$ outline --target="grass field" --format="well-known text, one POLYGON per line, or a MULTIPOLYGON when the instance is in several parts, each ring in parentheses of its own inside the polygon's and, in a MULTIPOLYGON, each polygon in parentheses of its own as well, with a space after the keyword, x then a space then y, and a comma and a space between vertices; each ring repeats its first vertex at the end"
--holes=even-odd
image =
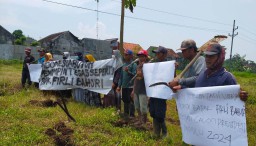
MULTIPOLYGON (((43 107, 31 103, 32 100, 42 101, 43 100, 50 99, 55 100, 56 96, 51 94, 45 95, 43 92, 35 88, 31 87, 27 89, 22 89, 20 83, 22 64, 18 61, 6 61, 0 60, 0 141, 0 145, 55 145, 56 137, 50 137, 44 133, 49 129, 53 129, 58 123, 63 122, 66 126, 74 131, 69 137, 74 145, 155 145, 166 145, 181 146, 182 142, 181 127, 177 124, 178 118, 175 102, 174 100, 168 101, 167 119, 168 137, 163 139, 156 139, 152 137, 152 130, 138 130, 130 126, 120 127, 113 126, 113 124, 119 117, 114 108, 99 108, 91 107, 81 103, 78 103, 70 99, 67 105, 71 114, 76 120, 76 122, 68 122, 67 116, 64 113, 59 106, 49 107, 43 107)), ((255 89, 256 85, 256 74, 235 72, 234 74, 239 83, 244 90, 248 91, 250 95, 248 101, 246 102, 247 130, 249 146, 253 146, 256 145, 256 93, 255 89)), ((57 136, 61 133, 55 130, 57 136)))

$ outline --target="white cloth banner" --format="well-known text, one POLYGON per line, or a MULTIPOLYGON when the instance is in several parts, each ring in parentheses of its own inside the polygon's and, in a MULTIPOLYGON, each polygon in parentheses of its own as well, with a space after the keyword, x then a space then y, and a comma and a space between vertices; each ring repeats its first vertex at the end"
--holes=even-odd
POLYGON ((39 83, 39 79, 41 74, 42 68, 42 64, 32 64, 28 65, 29 72, 30 74, 30 78, 32 82, 36 82, 39 83))
POLYGON ((177 94, 176 103, 178 108, 178 112, 182 130, 183 141, 189 144, 200 146, 247 146, 248 144, 247 138, 246 123, 245 106, 244 102, 240 100, 239 95, 240 85, 233 85, 231 86, 217 86, 213 87, 193 88, 180 90, 177 94))
POLYGON ((149 63, 145 63, 143 66, 143 75, 145 80, 146 92, 148 97, 151 97, 165 99, 171 99, 172 97, 173 92, 172 91, 168 86, 164 85, 157 85, 152 87, 148 87, 151 85, 155 83, 162 82, 168 83, 168 82, 172 81, 174 77, 175 67, 175 61, 165 61, 167 62, 149 63))
POLYGON ((43 64, 42 71, 39 84, 39 88, 42 90, 63 90, 77 88, 87 89, 91 91, 94 91, 99 93, 106 94, 111 90, 112 86, 113 78, 115 70, 120 67, 121 64, 114 58, 103 60, 93 62, 83 62, 71 59, 46 62, 43 64))

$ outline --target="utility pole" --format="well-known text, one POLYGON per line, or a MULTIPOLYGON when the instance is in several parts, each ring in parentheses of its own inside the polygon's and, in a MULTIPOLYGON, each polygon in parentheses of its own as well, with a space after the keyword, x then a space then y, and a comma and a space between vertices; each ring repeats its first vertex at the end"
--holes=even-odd
POLYGON ((99 11, 98 9, 99 1, 100 0, 96 0, 97 2, 97 18, 96 31, 97 35, 95 36, 97 36, 96 45, 96 54, 94 55, 98 54, 97 55, 101 61, 101 56, 100 52, 98 48, 99 40, 97 39, 99 39, 98 35, 99 31, 98 20, 99 22, 99 13, 98 15, 99 11))
POLYGON ((98 38, 98 23, 99 19, 98 14, 98 6, 99 0, 97 0, 97 24, 96 28, 97 34, 97 40, 98 38))
POLYGON ((232 60, 231 62, 232 56, 233 42, 234 37, 238 35, 238 31, 235 35, 234 32, 234 31, 238 29, 238 25, 235 29, 235 19, 233 23, 233 28, 232 35, 229 34, 229 36, 233 37, 232 38, 231 45, 230 58, 230 72, 232 69, 232 60))
POLYGON ((124 52, 123 45, 123 40, 124 26, 124 17, 125 13, 124 15, 125 11, 124 8, 125 4, 125 0, 122 0, 121 15, 120 30, 120 41, 119 50, 122 56, 123 56, 124 52))

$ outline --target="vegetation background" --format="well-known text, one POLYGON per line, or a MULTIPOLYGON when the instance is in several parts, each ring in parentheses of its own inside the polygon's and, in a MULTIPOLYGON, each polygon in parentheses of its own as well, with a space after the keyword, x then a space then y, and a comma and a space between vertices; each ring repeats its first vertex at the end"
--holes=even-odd
MULTIPOLYGON (((53 127, 60 121, 64 122, 66 126, 74 130, 74 132, 71 137, 74 145, 171 145, 178 146, 183 145, 182 140, 181 129, 179 125, 175 102, 174 100, 168 101, 167 119, 168 137, 163 139, 154 139, 152 136, 152 130, 138 130, 129 126, 121 127, 115 127, 112 123, 116 121, 119 117, 114 108, 101 108, 91 107, 84 104, 76 102, 70 99, 67 105, 70 113, 76 120, 76 122, 68 122, 65 114, 59 106, 51 107, 44 107, 31 104, 31 100, 36 100, 57 99, 56 95, 48 94, 47 96, 41 91, 32 87, 26 89, 22 89, 20 83, 22 65, 20 61, 14 60, 7 61, 5 60, 0 60, 0 141, 0 145, 55 145, 54 139, 45 134, 46 130, 53 127)), ((233 72, 238 82, 243 89, 249 92, 249 98, 246 104, 247 132, 248 136, 249 146, 254 146, 256 143, 256 93, 255 89, 256 85, 256 74, 245 72, 233 72)))

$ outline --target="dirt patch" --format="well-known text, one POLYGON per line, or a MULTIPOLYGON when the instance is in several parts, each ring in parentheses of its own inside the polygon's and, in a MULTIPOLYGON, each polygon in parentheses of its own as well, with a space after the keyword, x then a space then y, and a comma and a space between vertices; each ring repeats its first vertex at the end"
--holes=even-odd
POLYGON ((45 107, 55 107, 57 105, 56 102, 50 99, 46 99, 48 100, 41 100, 43 101, 35 100, 30 100, 29 103, 36 106, 45 107))
POLYGON ((166 122, 167 121, 174 125, 180 125, 180 121, 178 120, 177 120, 170 118, 166 118, 166 122))
POLYGON ((56 135, 56 131, 54 129, 50 128, 48 128, 45 132, 45 134, 51 137, 56 135))
POLYGON ((135 118, 131 119, 118 119, 118 120, 111 123, 113 126, 118 127, 126 127, 128 126, 133 128, 137 130, 146 131, 154 130, 153 129, 152 123, 148 121, 145 123, 144 124, 140 123, 138 125, 138 123, 137 119, 133 119, 135 118))
POLYGON ((67 127, 64 122, 57 122, 59 123, 55 124, 53 128, 48 128, 45 132, 45 134, 51 137, 54 141, 57 146, 73 146, 75 145, 73 141, 75 140, 73 140, 73 136, 74 130, 72 129, 67 127))

